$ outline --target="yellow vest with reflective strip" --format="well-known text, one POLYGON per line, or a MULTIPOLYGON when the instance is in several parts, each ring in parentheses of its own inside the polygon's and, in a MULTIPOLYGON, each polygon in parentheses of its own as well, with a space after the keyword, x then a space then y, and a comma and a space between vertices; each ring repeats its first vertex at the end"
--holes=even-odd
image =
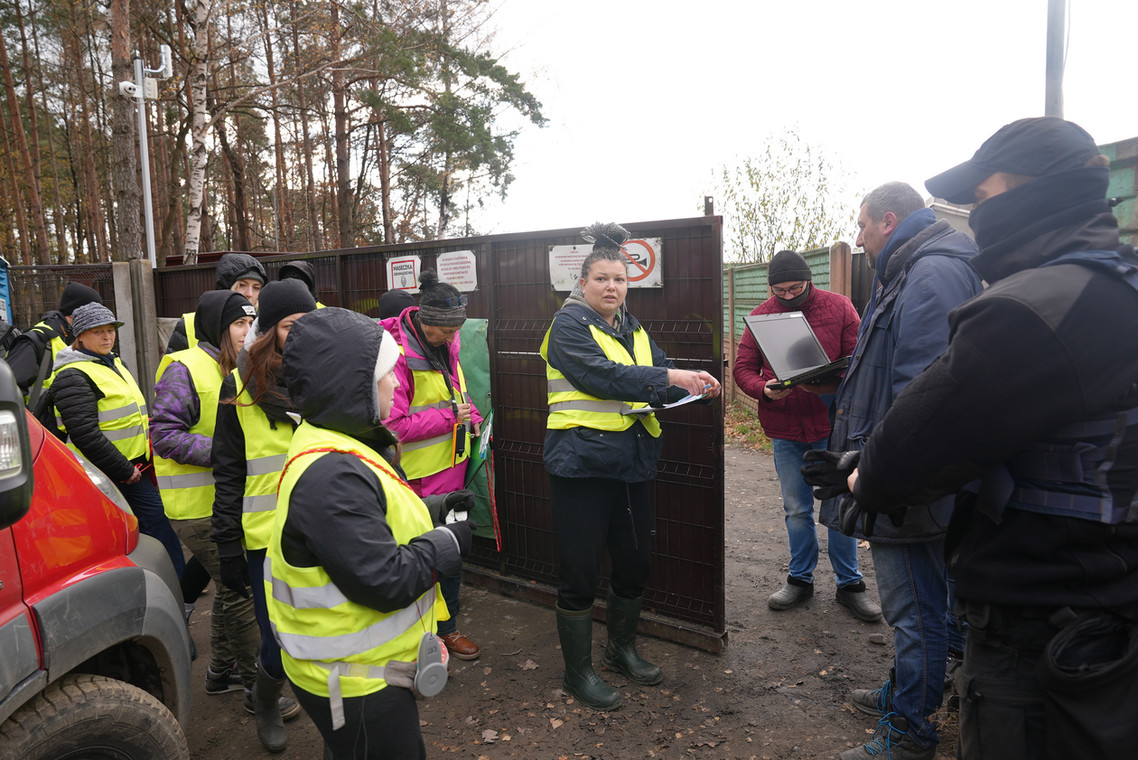
MULTIPOLYGON (((213 468, 180 463, 160 456, 155 452, 153 460, 157 482, 167 517, 176 521, 211 517, 215 491, 213 468)), ((167 368, 174 362, 180 362, 188 368, 199 402, 199 420, 185 432, 212 438, 214 434, 218 400, 222 377, 218 362, 198 346, 163 356, 156 374, 156 383, 160 381, 167 368)))
MULTIPOLYGON (((659 437, 661 429, 655 414, 637 415, 626 415, 621 412, 646 407, 646 403, 604 399, 577 390, 565 376, 548 362, 548 344, 551 327, 546 333, 539 351, 547 366, 547 387, 549 414, 547 421, 547 429, 565 429, 581 427, 610 431, 622 431, 628 429, 639 419, 651 436, 659 437)), ((617 340, 594 325, 590 325, 590 333, 610 361, 626 365, 653 366, 650 341, 643 327, 637 327, 633 334, 634 356, 630 356, 626 348, 617 340)))
POLYGON ((294 429, 288 422, 272 423, 245 388, 237 369, 232 372, 239 393, 236 399, 237 415, 244 437, 246 472, 242 508, 243 543, 246 549, 262 549, 268 546, 277 502, 277 490, 294 429))
MULTIPOLYGON (((43 381, 41 393, 39 398, 42 398, 44 394, 50 386, 54 378, 54 372, 51 371, 56 357, 61 350, 69 346, 60 335, 55 335, 47 344, 44 349, 45 353, 50 353, 50 357, 48 360, 48 370, 43 381)), ((45 330, 53 330, 46 322, 40 322, 28 331, 30 333, 41 327, 45 330)), ((29 386, 29 394, 23 398, 26 405, 30 399, 31 386, 29 386)), ((40 366, 38 363, 36 377, 38 377, 40 366)))
POLYGON ((268 613, 276 639, 281 644, 283 665, 290 681, 311 693, 332 698, 363 696, 387 687, 382 668, 390 661, 415 662, 422 634, 435 631, 436 619, 448 619, 447 610, 437 583, 406 608, 386 613, 348 600, 322 567, 295 567, 286 562, 281 549, 281 534, 288 516, 291 492, 304 471, 330 449, 357 455, 376 476, 386 497, 386 520, 398 545, 403 546, 434 528, 426 506, 375 450, 344 434, 302 423, 294 435, 280 488, 278 507, 265 562, 265 591, 268 613))
MULTIPOLYGON (((463 463, 469 458, 471 446, 468 424, 463 431, 465 444, 461 455, 453 458, 454 438, 451 431, 430 438, 414 441, 402 441, 401 464, 409 479, 416 479, 435 474, 463 463)), ((431 367, 426 359, 407 357, 407 364, 412 373, 414 392, 408 410, 408 415, 436 408, 446 410, 451 410, 451 392, 441 372, 431 367)), ((461 365, 456 362, 458 387, 455 397, 457 403, 471 403, 461 365)))
POLYGON ((182 315, 187 343, 188 348, 192 348, 196 347, 199 341, 196 335, 195 328, 195 320, 196 312, 190 312, 182 315))
MULTIPOLYGON (((117 372, 99 360, 72 362, 59 370, 75 369, 88 375, 104 395, 97 401, 98 428, 123 456, 130 460, 147 455, 149 451, 148 436, 148 419, 145 398, 129 371, 116 355, 114 362, 117 372)), ((61 431, 66 432, 65 426, 57 411, 57 425, 61 431)), ((69 442, 69 447, 78 452, 78 448, 69 442)))

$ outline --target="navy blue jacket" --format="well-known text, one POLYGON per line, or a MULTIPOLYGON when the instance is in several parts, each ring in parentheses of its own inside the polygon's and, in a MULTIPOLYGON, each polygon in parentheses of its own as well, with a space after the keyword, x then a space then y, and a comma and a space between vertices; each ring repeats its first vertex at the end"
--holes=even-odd
MULTIPOLYGON (((605 320, 582 300, 571 297, 555 315, 550 331, 547 353, 549 363, 560 372, 579 390, 599 398, 661 405, 669 401, 667 369, 674 366, 659 347, 649 339, 654 367, 624 365, 611 361, 591 335, 590 326, 595 326, 618 340, 632 353, 633 347, 632 334, 641 324, 625 310, 618 330, 610 327, 605 320)), ((605 478, 629 482, 642 482, 654 479, 662 446, 662 438, 652 437, 639 421, 626 430, 617 432, 578 427, 565 430, 547 430, 544 446, 545 469, 552 475, 568 478, 605 478)), ((680 392, 672 400, 677 400, 685 394, 679 389, 673 389, 680 392)))
MULTIPOLYGON (((948 311, 982 291, 981 279, 969 263, 978 250, 973 240, 943 221, 936 221, 932 211, 924 208, 908 216, 895 231, 876 261, 880 284, 861 324, 857 346, 834 402, 834 417, 829 446, 831 450, 861 450, 876 425, 881 421, 901 390, 946 350, 949 336, 948 311)), ((888 520, 877 520, 872 539, 883 543, 904 543, 930 540, 945 534, 952 509, 952 496, 912 508, 899 529, 888 520)), ((819 520, 832 529, 840 530, 835 500, 823 502, 819 520)))

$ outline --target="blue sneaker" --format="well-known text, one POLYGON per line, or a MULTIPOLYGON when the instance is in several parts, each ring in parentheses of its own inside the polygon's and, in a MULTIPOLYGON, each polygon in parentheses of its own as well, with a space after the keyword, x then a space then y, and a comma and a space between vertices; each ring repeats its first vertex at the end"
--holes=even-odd
POLYGON ((880 720, 873 739, 865 744, 845 751, 840 754, 840 760, 870 760, 875 757, 881 760, 934 760, 936 749, 935 745, 928 747, 921 747, 908 734, 908 724, 905 718, 894 713, 886 713, 880 720))
POLYGON ((893 689, 891 680, 887 680, 882 686, 876 689, 857 689, 852 692, 851 699, 854 706, 863 713, 879 718, 893 710, 893 689))

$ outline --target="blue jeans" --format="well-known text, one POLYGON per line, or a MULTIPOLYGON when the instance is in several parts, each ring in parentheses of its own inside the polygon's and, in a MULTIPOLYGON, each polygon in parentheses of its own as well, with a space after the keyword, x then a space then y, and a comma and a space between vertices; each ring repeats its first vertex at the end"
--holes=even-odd
POLYGON ((258 660, 263 670, 274 679, 283 679, 285 675, 282 662, 280 647, 275 638, 268 615, 264 581, 264 563, 268 549, 247 549, 246 553, 249 578, 255 618, 260 630, 260 645, 258 653, 258 660))
POLYGON ((118 483, 117 486, 138 520, 140 532, 158 539, 165 547, 170 557, 175 570, 180 578, 185 562, 181 544, 165 513, 159 491, 145 474, 137 483, 118 483))
POLYGON ((895 671, 893 682, 893 711, 909 720, 909 735, 921 746, 928 747, 938 742, 937 730, 928 717, 940 707, 943 693, 948 640, 948 585, 944 554, 944 541, 943 537, 932 541, 907 544, 887 544, 870 541, 882 611, 886 623, 894 629, 895 671))
MULTIPOLYGON (((803 479, 801 468, 805 452, 812 449, 823 450, 827 448, 827 439, 807 443, 772 438, 774 462, 780 483, 791 556, 788 573, 792 578, 813 584, 815 569, 818 563, 819 545, 815 520, 813 490, 803 479)), ((857 540, 829 528, 828 539, 828 554, 839 588, 862 581, 857 563, 857 540)))

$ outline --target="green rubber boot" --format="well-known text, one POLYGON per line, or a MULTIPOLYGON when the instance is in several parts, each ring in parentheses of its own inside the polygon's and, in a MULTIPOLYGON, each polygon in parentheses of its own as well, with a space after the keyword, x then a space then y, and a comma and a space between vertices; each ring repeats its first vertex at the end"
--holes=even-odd
POLYGON ((567 611, 556 606, 557 626, 565 667, 563 686, 564 690, 584 704, 597 710, 606 711, 618 708, 622 705, 621 695, 597 676, 592 665, 592 633, 593 617, 591 609, 578 612, 567 611))
POLYGON ((635 640, 642 604, 642 597, 631 599, 624 599, 617 596, 610 591, 607 598, 608 624, 608 642, 604 651, 603 662, 605 667, 620 673, 636 683, 644 685, 656 685, 664 679, 661 668, 641 658, 635 647, 635 640))

